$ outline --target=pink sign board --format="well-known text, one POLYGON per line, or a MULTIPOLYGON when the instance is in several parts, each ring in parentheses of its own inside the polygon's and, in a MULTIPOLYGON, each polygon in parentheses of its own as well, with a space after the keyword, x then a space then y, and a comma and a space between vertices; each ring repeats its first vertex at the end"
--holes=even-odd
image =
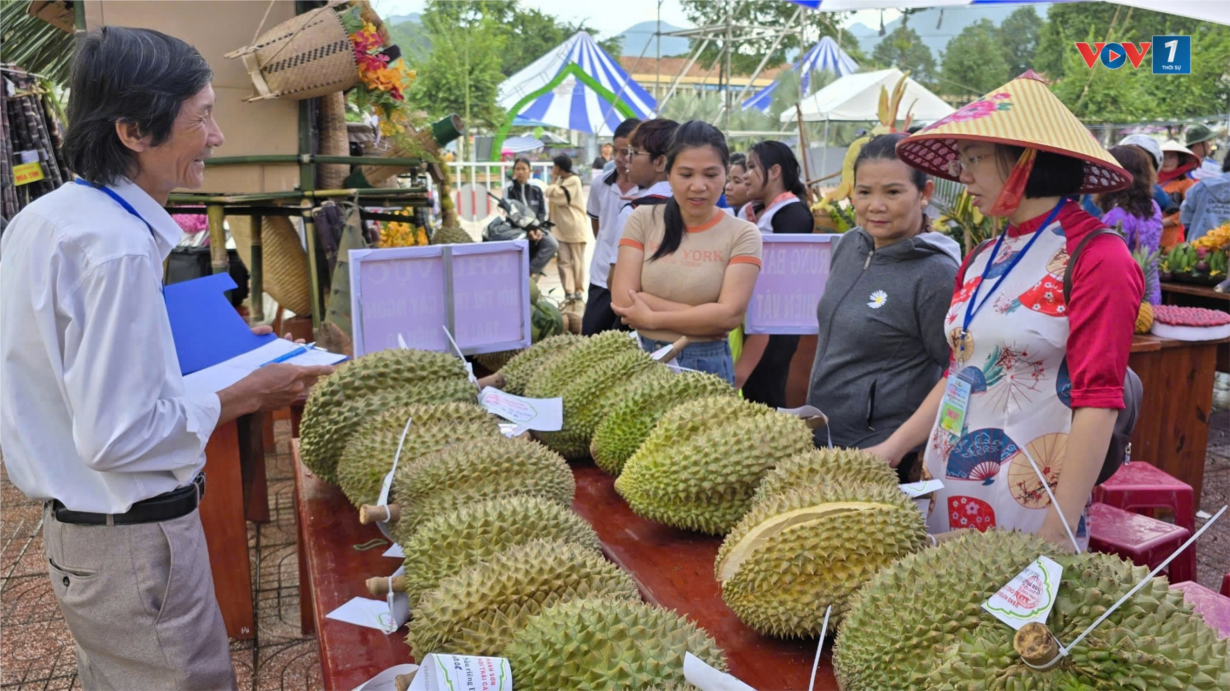
POLYGON ((520 241, 350 251, 352 310, 356 356, 399 346, 399 336, 409 348, 438 351, 452 351, 445 329, 466 355, 529 347, 530 341, 528 242, 520 241))
POLYGON ((841 236, 829 234, 783 234, 763 236, 762 267, 745 319, 745 333, 750 334, 818 334, 817 305, 824 291, 829 273, 832 245, 841 236))

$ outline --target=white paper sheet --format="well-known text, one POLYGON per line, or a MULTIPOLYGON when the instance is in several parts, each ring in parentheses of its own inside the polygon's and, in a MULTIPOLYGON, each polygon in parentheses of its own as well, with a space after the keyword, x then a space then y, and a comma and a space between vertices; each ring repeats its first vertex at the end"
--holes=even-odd
MULTIPOLYGON (((185 392, 189 395, 198 395, 208 393, 215 393, 236 383, 257 369, 275 359, 303 346, 284 339, 277 339, 253 350, 213 366, 195 372, 184 377, 185 392)), ((287 363, 303 366, 336 364, 346 359, 344 355, 313 348, 286 361, 287 363)))
POLYGON ((355 689, 354 691, 398 691, 395 682, 395 677, 403 675, 418 671, 419 666, 415 664, 400 664, 385 670, 355 689))
POLYGON ((688 651, 685 655, 683 669, 685 680, 702 691, 757 691, 754 688, 728 674, 718 671, 688 651))
POLYGON ((508 661, 504 658, 441 654, 431 653, 422 661, 422 668, 409 687, 409 691, 513 691, 512 674, 508 661))
POLYGON ((516 396, 491 387, 486 387, 479 393, 478 402, 491 413, 527 429, 538 431, 558 431, 562 429, 563 415, 562 398, 539 399, 516 396))
POLYGON ((404 559, 405 555, 400 545, 395 543, 381 555, 385 557, 392 558, 404 559))
MULTIPOLYGON (((409 620, 409 607, 407 594, 390 592, 385 601, 356 597, 326 615, 329 618, 375 629, 391 635, 409 620)), ((396 570, 390 578, 404 574, 404 565, 396 570)))

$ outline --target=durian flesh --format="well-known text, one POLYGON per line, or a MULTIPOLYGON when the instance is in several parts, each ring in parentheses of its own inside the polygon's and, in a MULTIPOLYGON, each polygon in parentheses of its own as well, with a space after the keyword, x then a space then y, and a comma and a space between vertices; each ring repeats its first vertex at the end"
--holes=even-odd
POLYGON ((755 505, 725 539, 714 567, 724 600, 744 623, 761 633, 778 637, 812 637, 820 634, 827 606, 832 606, 830 626, 837 626, 849 605, 850 596, 881 569, 922 548, 926 538, 925 522, 911 500, 896 487, 836 482, 815 487, 803 487, 772 496, 755 505))
POLYGON ((719 670, 726 670, 725 656, 712 638, 687 619, 663 608, 638 602, 603 599, 577 599, 549 607, 526 623, 501 655, 509 660, 517 691, 601 691, 620 690, 643 691, 688 688, 682 673, 684 655, 689 652, 719 670))
POLYGON ((509 548, 476 566, 443 579, 437 587, 422 596, 409 626, 408 642, 418 659, 431 652, 489 656, 499 654, 530 618, 554 604, 580 598, 605 597, 635 601, 639 600, 639 591, 630 576, 589 548, 579 545, 539 540, 509 548))

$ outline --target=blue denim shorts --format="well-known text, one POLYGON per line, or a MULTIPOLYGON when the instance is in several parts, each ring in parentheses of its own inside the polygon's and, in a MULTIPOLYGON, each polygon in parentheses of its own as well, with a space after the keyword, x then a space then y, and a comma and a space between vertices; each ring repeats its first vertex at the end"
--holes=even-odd
MULTIPOLYGON (((733 359, 728 340, 692 343, 674 360, 680 367, 712 374, 722 378, 733 386, 735 381, 733 359)), ((661 348, 670 345, 670 342, 652 340, 641 335, 640 339, 642 347, 646 352, 652 353, 661 348)))

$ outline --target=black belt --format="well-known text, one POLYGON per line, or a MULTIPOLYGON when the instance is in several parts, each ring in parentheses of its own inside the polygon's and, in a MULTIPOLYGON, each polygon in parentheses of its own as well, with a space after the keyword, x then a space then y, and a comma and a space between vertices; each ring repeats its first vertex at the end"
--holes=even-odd
POLYGON ((195 510, 205 495, 205 474, 200 472, 190 484, 151 498, 134 503, 128 511, 122 514, 108 514, 73 511, 68 509, 58 500, 53 500, 52 506, 56 520, 63 523, 85 525, 122 525, 150 523, 172 520, 188 514, 195 510))

